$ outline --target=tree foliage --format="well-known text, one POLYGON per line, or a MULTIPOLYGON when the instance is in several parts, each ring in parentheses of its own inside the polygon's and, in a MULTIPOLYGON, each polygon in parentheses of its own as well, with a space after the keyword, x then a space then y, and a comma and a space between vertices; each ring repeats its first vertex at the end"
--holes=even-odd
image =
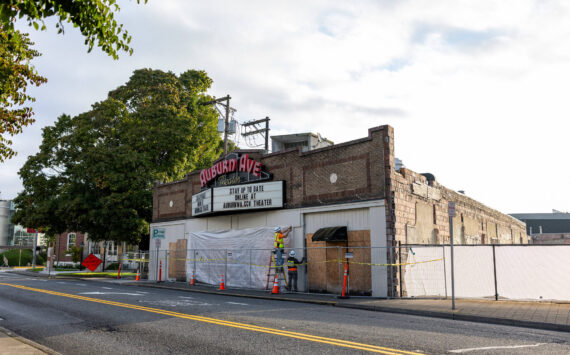
POLYGON ((48 234, 71 230, 89 233, 90 239, 124 241, 135 243, 146 233, 152 214, 152 189, 154 181, 170 181, 181 178, 188 172, 208 165, 219 156, 220 137, 217 133, 217 115, 213 107, 199 104, 209 99, 204 92, 213 84, 205 72, 190 70, 178 76, 170 72, 145 69, 136 71, 126 84, 110 92, 106 100, 93 105, 91 110, 74 117, 61 115, 54 126, 44 128, 40 152, 30 157, 20 172, 25 189, 14 199, 18 209, 12 221, 31 227, 43 227, 48 234))
POLYGON ((29 65, 29 61, 41 54, 31 48, 32 44, 27 35, 16 31, 10 33, 0 30, 0 162, 15 155, 14 151, 11 147, 12 142, 10 138, 5 138, 5 134, 11 137, 22 132, 23 127, 33 123, 32 110, 27 104, 36 100, 27 93, 26 89, 29 84, 38 86, 47 80, 38 75, 33 67, 29 65))
POLYGON ((18 31, 15 26, 17 20, 24 19, 28 24, 36 29, 46 30, 44 19, 55 16, 58 20, 56 27, 59 33, 64 33, 64 23, 69 23, 78 28, 84 37, 89 53, 96 44, 104 52, 117 59, 119 52, 124 51, 132 55, 132 49, 129 45, 131 38, 127 31, 123 30, 123 25, 117 23, 114 17, 115 13, 120 10, 116 0, 84 0, 80 1, 62 0, 3 0, 0 4, 0 162, 10 158, 16 154, 11 147, 12 141, 5 135, 12 136, 21 132, 22 128, 34 122, 32 108, 24 105, 35 100, 25 93, 27 86, 31 84, 38 86, 47 80, 38 75, 30 62, 35 57, 41 54, 31 48, 33 44, 25 33, 18 31))

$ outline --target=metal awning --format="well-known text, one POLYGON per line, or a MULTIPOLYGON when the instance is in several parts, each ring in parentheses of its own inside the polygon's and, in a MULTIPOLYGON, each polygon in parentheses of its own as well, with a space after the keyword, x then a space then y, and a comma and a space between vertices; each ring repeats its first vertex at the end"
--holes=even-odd
POLYGON ((343 241, 347 241, 347 226, 339 226, 337 227, 332 227, 322 228, 316 231, 312 237, 312 242, 319 241, 325 241, 332 242, 343 241))

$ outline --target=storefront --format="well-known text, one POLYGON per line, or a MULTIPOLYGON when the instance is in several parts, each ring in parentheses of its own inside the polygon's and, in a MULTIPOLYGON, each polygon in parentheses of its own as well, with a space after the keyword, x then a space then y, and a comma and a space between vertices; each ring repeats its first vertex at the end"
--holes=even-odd
POLYGON ((398 293, 398 276, 393 272, 398 258, 394 248, 400 243, 449 244, 447 201, 456 201, 458 234, 463 230, 471 240, 484 243, 486 232, 489 236, 508 232, 517 236, 524 231, 524 224, 438 184, 432 174, 418 174, 402 167, 397 170, 395 165, 393 128, 388 125, 369 129, 367 137, 335 145, 319 137, 319 149, 311 149, 311 134, 286 136, 286 142, 296 147, 265 154, 257 150, 240 150, 229 154, 206 169, 189 173, 182 181, 155 185, 153 200, 153 222, 151 226, 151 254, 150 279, 157 279, 160 262, 164 262, 164 277, 172 280, 189 281, 193 274, 201 282, 216 284, 220 275, 225 273, 229 286, 265 288, 268 262, 273 245, 274 227, 293 227, 285 246, 286 250, 295 250, 298 258, 306 258, 306 262, 299 275, 299 286, 302 291, 338 293, 341 287, 342 267, 347 261, 350 265, 350 293, 383 297, 398 293), (322 229, 336 227, 346 232, 328 235, 322 229), (302 147, 291 140, 301 137, 309 144, 302 147), (480 226, 471 232, 471 224, 480 226))

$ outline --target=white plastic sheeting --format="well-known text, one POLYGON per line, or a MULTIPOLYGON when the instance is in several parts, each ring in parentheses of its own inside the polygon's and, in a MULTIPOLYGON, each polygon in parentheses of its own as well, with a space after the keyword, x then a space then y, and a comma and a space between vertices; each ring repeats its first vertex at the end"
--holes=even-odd
POLYGON ((223 274, 226 287, 244 287, 262 289, 266 286, 268 268, 274 241, 274 227, 262 227, 234 230, 190 232, 186 267, 188 276, 193 274, 197 282, 216 285, 220 283, 223 274))
POLYGON ((530 299, 563 300, 570 301, 570 245, 550 246, 519 247, 507 246, 496 247, 497 276, 498 292, 499 296, 511 299, 530 299))
MULTIPOLYGON (((565 245, 551 246, 506 246, 496 245, 495 250, 495 259, 497 291, 500 298, 523 300, 557 300, 570 301, 570 246, 565 245)), ((418 246, 407 252, 407 260, 402 262, 413 264, 403 266, 405 288, 408 297, 451 296, 451 258, 449 246, 436 246, 422 247, 418 246), (420 263, 426 261, 441 258, 445 249, 445 265, 440 261, 420 263)), ((495 298, 495 282, 493 256, 493 246, 483 245, 479 246, 454 246, 455 296, 462 298, 495 298)))
POLYGON ((402 263, 409 263, 403 267, 405 288, 407 292, 408 296, 445 296, 446 292, 445 275, 443 256, 444 251, 443 247, 431 247, 427 248, 421 247, 413 247, 408 249, 408 258, 402 263))

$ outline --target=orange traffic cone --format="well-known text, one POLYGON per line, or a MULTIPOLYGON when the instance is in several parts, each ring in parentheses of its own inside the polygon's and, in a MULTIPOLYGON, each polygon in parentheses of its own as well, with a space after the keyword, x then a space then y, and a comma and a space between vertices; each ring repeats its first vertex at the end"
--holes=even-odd
POLYGON ((219 290, 221 291, 226 289, 225 288, 224 277, 222 273, 221 277, 222 275, 221 280, 220 286, 219 290))
POLYGON ((140 281, 140 268, 137 268, 136 281, 140 281))
POLYGON ((196 285, 195 284, 195 281, 194 272, 191 277, 190 284, 192 286, 196 285))
POLYGON ((279 287, 278 278, 278 274, 275 274, 274 283, 274 285, 271 294, 279 294, 279 287))

